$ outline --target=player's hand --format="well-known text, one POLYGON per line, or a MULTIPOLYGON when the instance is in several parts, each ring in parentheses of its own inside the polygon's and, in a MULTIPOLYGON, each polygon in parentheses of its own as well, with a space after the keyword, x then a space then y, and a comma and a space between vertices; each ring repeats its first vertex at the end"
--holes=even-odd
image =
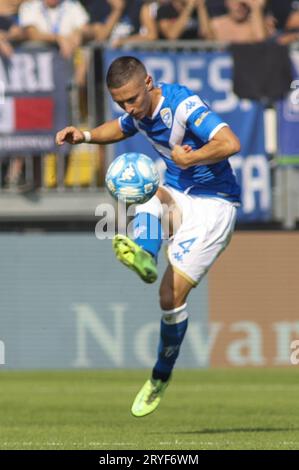
POLYGON ((172 150, 171 155, 173 160, 180 168, 185 169, 192 165, 189 160, 188 155, 192 150, 192 147, 188 145, 178 146, 180 145, 175 145, 172 150))
POLYGON ((70 126, 63 129, 56 134, 56 138, 55 140, 57 145, 61 146, 65 143, 68 143, 73 145, 83 143, 85 140, 84 135, 82 131, 72 126, 70 126))

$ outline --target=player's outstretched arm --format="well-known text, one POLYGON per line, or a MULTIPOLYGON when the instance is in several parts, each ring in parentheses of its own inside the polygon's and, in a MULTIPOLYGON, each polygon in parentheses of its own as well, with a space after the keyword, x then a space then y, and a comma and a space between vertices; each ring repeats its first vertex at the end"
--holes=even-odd
POLYGON ((240 142, 238 138, 227 125, 226 127, 221 128, 209 142, 198 150, 188 151, 183 146, 175 145, 171 154, 174 161, 177 165, 184 169, 194 165, 210 165, 226 159, 240 151, 240 142))
POLYGON ((63 145, 64 143, 68 143, 73 145, 80 144, 86 142, 96 144, 108 144, 118 142, 128 137, 123 133, 120 127, 118 120, 109 121, 100 126, 95 128, 90 131, 83 131, 73 126, 69 126, 57 132, 56 137, 56 145, 63 145))

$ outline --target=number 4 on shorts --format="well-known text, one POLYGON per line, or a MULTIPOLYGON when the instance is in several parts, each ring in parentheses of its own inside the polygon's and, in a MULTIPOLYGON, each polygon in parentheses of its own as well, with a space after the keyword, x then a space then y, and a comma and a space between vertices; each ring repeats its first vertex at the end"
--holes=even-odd
POLYGON ((190 252, 190 248, 193 244, 197 238, 197 237, 191 239, 183 241, 184 242, 179 243, 179 245, 183 250, 183 254, 189 253, 190 252))

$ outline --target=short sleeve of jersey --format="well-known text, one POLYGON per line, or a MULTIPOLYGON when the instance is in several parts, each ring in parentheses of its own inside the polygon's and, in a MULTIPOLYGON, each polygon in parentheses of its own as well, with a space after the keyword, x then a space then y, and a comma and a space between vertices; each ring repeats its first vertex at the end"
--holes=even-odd
POLYGON ((210 110, 208 106, 204 106, 206 107, 201 107, 195 110, 189 117, 187 121, 187 125, 188 129, 192 131, 193 134, 205 143, 211 140, 220 129, 228 125, 215 113, 210 110))
POLYGON ((131 136, 135 135, 138 131, 138 130, 135 126, 133 118, 127 113, 126 113, 119 117, 119 124, 121 129, 126 135, 131 136))

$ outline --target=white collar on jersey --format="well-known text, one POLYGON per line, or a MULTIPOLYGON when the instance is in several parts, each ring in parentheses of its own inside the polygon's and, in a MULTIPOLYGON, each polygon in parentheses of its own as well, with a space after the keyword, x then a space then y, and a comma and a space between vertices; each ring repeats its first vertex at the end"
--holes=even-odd
POLYGON ((165 99, 166 98, 162 95, 153 113, 151 117, 151 119, 154 119, 156 117, 160 110, 162 106, 165 99))

